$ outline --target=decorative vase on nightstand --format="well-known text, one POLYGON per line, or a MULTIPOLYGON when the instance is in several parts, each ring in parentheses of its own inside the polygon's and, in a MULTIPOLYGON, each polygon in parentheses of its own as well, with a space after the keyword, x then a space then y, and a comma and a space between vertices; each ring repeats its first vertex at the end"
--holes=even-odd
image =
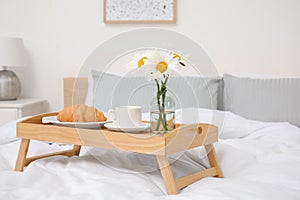
POLYGON ((21 85, 20 81, 14 72, 7 70, 5 66, 4 69, 0 71, 0 100, 13 100, 17 99, 20 95, 21 91, 21 85))

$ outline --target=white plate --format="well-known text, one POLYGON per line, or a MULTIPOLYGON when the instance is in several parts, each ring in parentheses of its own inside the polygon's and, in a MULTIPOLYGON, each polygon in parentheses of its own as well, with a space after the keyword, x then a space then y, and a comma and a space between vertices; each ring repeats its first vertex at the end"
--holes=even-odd
POLYGON ((110 123, 103 125, 110 130, 117 131, 127 132, 134 133, 144 132, 149 130, 150 126, 150 124, 146 123, 141 123, 140 125, 132 127, 121 127, 119 126, 114 123, 110 123))
POLYGON ((100 128, 103 124, 108 123, 112 122, 111 121, 97 122, 62 122, 57 119, 57 116, 50 116, 48 117, 43 117, 42 119, 42 123, 46 124, 50 123, 56 125, 70 127, 80 128, 95 129, 100 128))

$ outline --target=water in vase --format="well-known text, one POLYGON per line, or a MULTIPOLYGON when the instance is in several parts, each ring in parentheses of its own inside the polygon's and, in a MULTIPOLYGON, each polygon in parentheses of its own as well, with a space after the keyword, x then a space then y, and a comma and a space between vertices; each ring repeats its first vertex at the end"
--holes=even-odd
POLYGON ((156 134, 160 134, 165 133, 174 129, 175 127, 175 121, 174 123, 175 117, 175 112, 174 110, 162 112, 161 113, 157 110, 155 111, 151 111, 150 114, 150 128, 152 133, 156 134))

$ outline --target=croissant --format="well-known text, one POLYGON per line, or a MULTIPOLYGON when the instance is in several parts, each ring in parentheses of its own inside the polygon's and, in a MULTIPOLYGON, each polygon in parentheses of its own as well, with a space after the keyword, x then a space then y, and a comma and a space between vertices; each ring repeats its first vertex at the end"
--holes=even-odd
POLYGON ((72 105, 74 106, 67 107, 62 110, 58 113, 57 119, 62 122, 102 122, 107 120, 107 119, 102 112, 99 112, 96 108, 87 106, 85 105, 72 105))

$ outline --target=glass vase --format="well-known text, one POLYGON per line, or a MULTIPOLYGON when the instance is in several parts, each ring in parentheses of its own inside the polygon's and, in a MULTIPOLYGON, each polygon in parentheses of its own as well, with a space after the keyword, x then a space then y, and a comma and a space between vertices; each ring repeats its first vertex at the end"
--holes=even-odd
POLYGON ((170 96, 166 95, 164 99, 163 100, 162 96, 158 99, 159 98, 155 97, 151 100, 150 109, 150 129, 152 134, 157 135, 163 134, 168 132, 174 129, 175 127, 175 121, 174 123, 175 117, 175 103, 174 99, 170 96))

